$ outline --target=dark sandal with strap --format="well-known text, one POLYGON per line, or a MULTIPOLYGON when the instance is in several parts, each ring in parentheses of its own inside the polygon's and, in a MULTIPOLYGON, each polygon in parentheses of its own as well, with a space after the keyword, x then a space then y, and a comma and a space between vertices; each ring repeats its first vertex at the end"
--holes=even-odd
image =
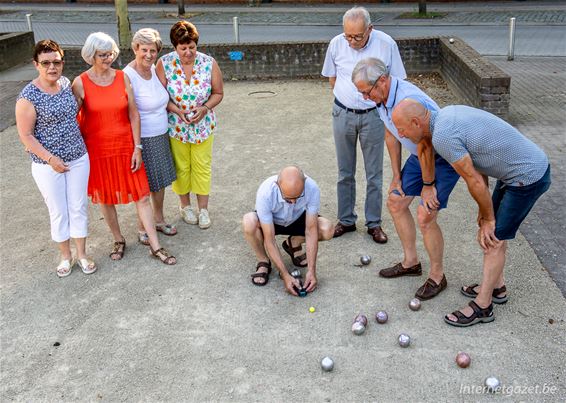
POLYGON ((123 258, 126 247, 126 242, 124 238, 123 241, 118 241, 114 242, 114 245, 112 251, 109 256, 112 260, 117 261, 122 259, 123 258), (113 256, 117 256, 117 258, 113 258, 113 256))
MULTIPOLYGON (((508 301, 508 297, 506 293, 506 286, 504 285, 499 288, 495 288, 492 293, 492 302, 495 304, 504 304, 508 301), (506 294, 500 297, 497 295, 504 293, 506 294)), ((465 296, 471 298, 476 298, 478 294, 474 289, 480 285, 476 283, 466 287, 461 287, 460 292, 465 296)))
POLYGON ((283 241, 282 247, 286 253, 288 253, 291 258, 294 265, 298 267, 307 267, 308 263, 307 262, 303 263, 306 259, 306 253, 299 256, 295 256, 294 253, 302 250, 302 246, 300 245, 296 247, 292 247, 292 243, 291 240, 292 236, 289 236, 287 240, 283 241))
POLYGON ((491 304, 486 308, 480 308, 474 301, 470 301, 468 305, 473 309, 473 313, 469 317, 464 315, 461 311, 455 311, 451 314, 458 319, 455 321, 450 320, 447 314, 444 318, 445 322, 452 326, 461 327, 466 327, 474 325, 478 323, 487 323, 491 322, 495 320, 493 313, 493 304, 491 304))
POLYGON ((271 263, 269 262, 265 262, 261 261, 263 262, 258 262, 256 266, 256 273, 252 274, 251 275, 251 281, 254 285, 259 286, 264 286, 268 283, 269 279, 269 275, 270 275, 272 270, 271 263), (257 271, 261 268, 266 268, 268 272, 259 272, 257 271), (260 278, 264 280, 263 282, 257 282, 253 280, 256 278, 260 278))
POLYGON ((163 263, 167 265, 175 265, 176 263, 176 258, 173 256, 166 250, 163 247, 155 251, 150 247, 151 253, 154 257, 158 259, 163 263))

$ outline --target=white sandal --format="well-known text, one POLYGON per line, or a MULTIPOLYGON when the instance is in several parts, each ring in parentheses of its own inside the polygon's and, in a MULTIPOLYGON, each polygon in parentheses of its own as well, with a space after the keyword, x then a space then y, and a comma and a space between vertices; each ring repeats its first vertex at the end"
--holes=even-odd
POLYGON ((63 259, 59 264, 56 269, 57 276, 60 278, 66 277, 66 276, 70 275, 72 271, 72 267, 71 260, 67 259, 63 259))
POLYGON ((77 263, 81 269, 84 274, 90 274, 94 273, 97 269, 97 267, 93 261, 89 259, 85 258, 84 258, 77 260, 77 263))

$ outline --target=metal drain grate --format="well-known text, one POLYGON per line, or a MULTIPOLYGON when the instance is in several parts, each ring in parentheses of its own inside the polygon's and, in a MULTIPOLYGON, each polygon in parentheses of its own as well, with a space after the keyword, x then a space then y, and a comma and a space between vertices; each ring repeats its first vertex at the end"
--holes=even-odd
POLYGON ((248 96, 256 98, 266 98, 273 97, 277 95, 277 93, 272 91, 269 91, 265 90, 267 91, 255 91, 248 93, 248 96))

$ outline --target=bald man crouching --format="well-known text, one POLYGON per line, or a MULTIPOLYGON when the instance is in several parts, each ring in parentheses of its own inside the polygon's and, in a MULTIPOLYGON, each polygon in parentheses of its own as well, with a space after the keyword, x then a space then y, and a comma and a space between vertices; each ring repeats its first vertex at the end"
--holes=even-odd
POLYGON ((451 105, 437 111, 426 110, 418 101, 407 99, 398 104, 393 113, 392 118, 399 134, 417 144, 424 142, 433 146, 437 153, 450 163, 465 181, 471 195, 477 203, 479 210, 477 218, 478 228, 477 239, 484 252, 482 283, 461 287, 461 293, 473 299, 468 306, 445 316, 445 321, 451 325, 461 327, 494 321, 493 304, 507 303, 508 297, 503 274, 506 256, 507 242, 515 237, 518 228, 538 199, 549 187, 551 182, 549 161, 546 155, 539 147, 502 119, 483 110, 461 105, 451 105), (488 177, 498 179, 492 194, 490 196, 488 177))
POLYGON ((251 276, 253 285, 262 286, 268 284, 273 262, 278 270, 286 289, 290 294, 298 296, 298 291, 302 288, 311 293, 317 286, 316 265, 318 242, 332 239, 334 234, 334 225, 327 219, 319 217, 320 201, 320 191, 315 181, 304 174, 298 166, 287 166, 281 170, 279 174, 267 178, 259 187, 256 197, 256 211, 245 214, 243 218, 244 237, 255 253, 258 261, 255 273, 251 276), (282 245, 286 253, 290 255, 293 265, 299 267, 307 267, 304 284, 301 286, 299 279, 292 276, 284 263, 275 239, 275 235, 289 235, 282 245), (306 242, 306 253, 303 252, 302 244, 306 242))

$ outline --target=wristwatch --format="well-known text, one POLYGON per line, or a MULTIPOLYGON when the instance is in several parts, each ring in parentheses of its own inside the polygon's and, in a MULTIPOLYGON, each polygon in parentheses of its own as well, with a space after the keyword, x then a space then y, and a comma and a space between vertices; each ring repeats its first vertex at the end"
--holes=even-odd
POLYGON ((143 150, 143 146, 142 144, 139 144, 135 145, 135 148, 137 148, 141 150, 143 150))

